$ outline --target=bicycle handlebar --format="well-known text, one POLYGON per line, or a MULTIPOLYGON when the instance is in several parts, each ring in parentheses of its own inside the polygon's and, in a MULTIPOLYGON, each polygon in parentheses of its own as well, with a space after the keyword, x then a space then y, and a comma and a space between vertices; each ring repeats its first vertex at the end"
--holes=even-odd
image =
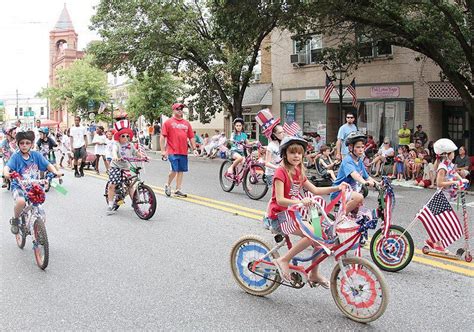
POLYGON ((125 161, 132 162, 148 162, 149 160, 149 158, 136 158, 132 157, 132 158, 125 157, 120 158, 125 161))

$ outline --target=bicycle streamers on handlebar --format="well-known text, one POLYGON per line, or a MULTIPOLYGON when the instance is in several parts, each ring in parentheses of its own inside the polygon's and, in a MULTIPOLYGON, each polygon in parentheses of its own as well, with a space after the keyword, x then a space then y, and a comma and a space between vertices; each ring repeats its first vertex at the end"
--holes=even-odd
POLYGON ((355 222, 360 226, 358 231, 361 235, 360 239, 359 241, 360 245, 364 245, 366 242, 368 238, 368 230, 371 229, 375 229, 377 225, 377 219, 371 219, 370 221, 368 216, 365 215, 355 222))

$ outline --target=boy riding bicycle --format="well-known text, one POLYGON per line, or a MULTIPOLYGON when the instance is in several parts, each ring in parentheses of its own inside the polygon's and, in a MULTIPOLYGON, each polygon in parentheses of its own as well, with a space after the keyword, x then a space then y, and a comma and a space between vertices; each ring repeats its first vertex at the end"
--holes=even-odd
POLYGON ((115 142, 112 146, 112 153, 111 151, 112 159, 110 165, 109 172, 108 199, 109 204, 106 211, 108 215, 115 213, 114 207, 115 187, 123 182, 122 175, 123 171, 130 169, 130 163, 123 159, 139 156, 137 157, 145 157, 138 153, 131 141, 133 137, 133 131, 130 129, 128 120, 119 120, 115 125, 116 132, 114 135, 115 142))
MULTIPOLYGON (((10 179, 11 172, 17 172, 23 179, 39 180, 39 172, 48 170, 59 178, 62 176, 52 164, 38 152, 31 150, 35 136, 33 131, 28 131, 26 132, 18 132, 15 137, 19 148, 19 150, 13 154, 7 164, 4 168, 3 173, 5 178, 10 179)), ((14 217, 10 220, 11 228, 11 232, 14 234, 18 234, 19 217, 26 204, 26 194, 20 187, 17 181, 13 178, 11 185, 14 201, 14 217)))
MULTIPOLYGON (((369 176, 363 162, 364 153, 366 141, 366 135, 358 130, 349 134, 346 139, 346 144, 349 150, 349 154, 343 159, 336 179, 334 182, 334 186, 338 186, 344 182, 348 184, 352 187, 353 191, 349 194, 348 201, 346 208, 346 214, 356 209, 363 203, 364 199, 363 195, 359 193, 359 191, 362 185, 366 185, 375 186, 376 182, 374 179, 369 176)), ((339 190, 331 194, 331 199, 333 199, 339 194, 339 190)))

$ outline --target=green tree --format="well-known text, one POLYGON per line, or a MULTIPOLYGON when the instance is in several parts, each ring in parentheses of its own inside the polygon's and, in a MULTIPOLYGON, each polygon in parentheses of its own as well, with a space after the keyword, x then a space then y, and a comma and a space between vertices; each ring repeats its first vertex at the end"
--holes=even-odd
POLYGON ((346 37, 352 35, 352 39, 355 43, 354 31, 363 31, 363 35, 373 40, 383 40, 394 45, 404 47, 420 53, 433 61, 441 68, 442 76, 450 81, 459 93, 468 110, 474 115, 473 105, 474 87, 472 72, 474 67, 472 44, 474 40, 473 5, 472 0, 458 0, 454 1, 438 0, 310 0, 295 2, 293 9, 297 11, 300 19, 296 21, 287 22, 289 27, 303 34, 309 31, 318 31, 329 35, 340 36, 347 41, 346 37))
POLYGON ((59 69, 57 73, 57 83, 55 86, 44 88, 38 95, 44 98, 48 98, 53 109, 66 109, 71 113, 83 116, 90 112, 96 113, 101 101, 108 100, 109 96, 106 73, 90 64, 92 61, 90 55, 85 58, 80 60, 76 60, 70 67, 63 69, 59 69))
POLYGON ((90 51, 95 54, 98 64, 109 71, 134 72, 157 72, 168 66, 182 75, 186 84, 190 86, 188 94, 192 97, 189 104, 201 117, 201 121, 205 121, 216 112, 226 109, 235 117, 241 116, 243 96, 252 76, 252 72, 257 61, 259 49, 263 40, 289 13, 281 2, 254 0, 243 1, 227 0, 183 0, 167 1, 145 0, 139 1, 117 0, 102 0, 97 7, 96 15, 92 19, 92 27, 103 37, 103 42, 91 45, 90 51))
POLYGON ((128 88, 129 96, 127 103, 127 110, 132 119, 136 119, 142 114, 147 121, 151 123, 155 120, 159 118, 161 114, 171 116, 171 109, 170 105, 175 102, 178 97, 183 93, 183 85, 181 81, 168 72, 163 72, 154 75, 150 75, 146 72, 136 77, 128 88))

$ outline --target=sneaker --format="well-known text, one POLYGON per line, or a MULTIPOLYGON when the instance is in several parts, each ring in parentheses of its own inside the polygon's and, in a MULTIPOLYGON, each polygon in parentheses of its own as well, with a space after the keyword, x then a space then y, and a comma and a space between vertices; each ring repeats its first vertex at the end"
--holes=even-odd
POLYGON ((19 223, 19 219, 17 218, 11 218, 10 220, 11 228, 11 232, 16 235, 17 234, 19 233, 19 226, 18 228, 19 223))
POLYGON ((170 197, 171 195, 171 189, 169 185, 167 184, 165 184, 165 192, 166 196, 170 197))
POLYGON ((187 196, 187 194, 180 191, 181 190, 176 190, 174 193, 174 195, 179 197, 186 198, 187 196))
POLYGON ((115 213, 115 211, 113 207, 111 206, 107 206, 107 207, 106 211, 107 215, 111 215, 115 213))
POLYGON ((80 178, 82 176, 78 173, 80 172, 75 172, 75 176, 76 178, 80 178))

